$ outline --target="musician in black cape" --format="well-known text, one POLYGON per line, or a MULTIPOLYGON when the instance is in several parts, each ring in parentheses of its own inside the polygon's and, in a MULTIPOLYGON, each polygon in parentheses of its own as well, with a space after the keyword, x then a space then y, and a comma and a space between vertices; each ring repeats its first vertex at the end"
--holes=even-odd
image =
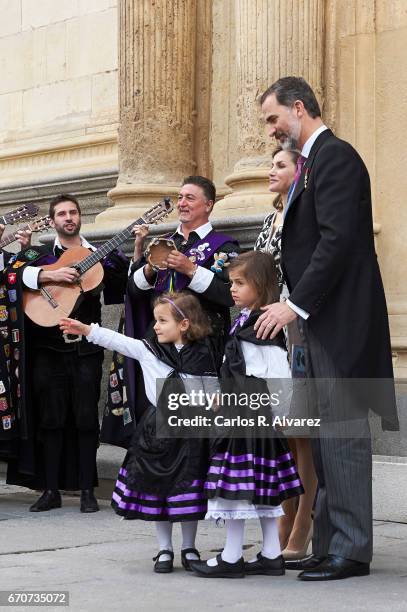
MULTIPOLYGON (((6 461, 11 457, 15 456, 16 450, 16 441, 19 435, 19 420, 11 395, 9 374, 10 356, 11 349, 10 340, 11 326, 15 317, 15 308, 8 308, 7 304, 6 289, 4 285, 4 268, 17 257, 12 253, 1 249, 0 254, 0 460, 6 461)), ((22 248, 26 248, 30 244, 31 232, 25 231, 16 231, 15 238, 20 244, 22 248)), ((0 239, 2 238, 5 226, 0 223, 0 239)))
MULTIPOLYGON (((12 332, 11 382, 15 400, 23 417, 23 438, 19 444, 18 457, 10 462, 6 482, 43 490, 43 494, 29 509, 33 512, 45 511, 62 506, 59 489, 70 490, 81 490, 81 512, 95 512, 99 509, 93 490, 97 483, 96 454, 99 441, 98 405, 102 372, 103 348, 87 343, 81 336, 63 335, 58 326, 41 327, 23 315, 21 307, 23 288, 37 289, 45 282, 74 283, 80 274, 72 267, 61 267, 55 270, 42 270, 41 266, 56 262, 66 249, 81 246, 93 251, 97 250, 80 235, 81 211, 78 200, 72 195, 63 194, 51 200, 49 214, 57 234, 54 244, 50 247, 30 247, 6 271, 7 298, 16 309, 17 315, 12 332)), ((117 250, 103 260, 104 275, 103 284, 92 292, 83 293, 71 315, 87 322, 101 322, 101 309, 100 294, 103 289, 105 304, 121 303, 127 283, 128 259, 117 250)))

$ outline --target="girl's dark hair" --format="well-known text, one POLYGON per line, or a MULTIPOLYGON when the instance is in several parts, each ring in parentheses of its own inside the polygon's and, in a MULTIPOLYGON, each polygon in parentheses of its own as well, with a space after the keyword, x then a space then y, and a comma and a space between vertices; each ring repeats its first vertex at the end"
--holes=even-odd
POLYGON ((204 311, 198 299, 192 294, 185 292, 168 293, 160 294, 154 301, 153 305, 154 309, 158 305, 169 305, 172 315, 177 322, 181 322, 184 318, 189 321, 189 327, 182 335, 183 339, 188 342, 192 342, 203 338, 209 335, 212 331, 209 319, 207 315, 204 311))
MULTIPOLYGON (((290 156, 293 163, 296 165, 298 159, 301 154, 300 150, 294 149, 285 149, 279 145, 272 153, 272 159, 274 159, 275 155, 283 151, 287 152, 290 156)), ((281 194, 278 194, 273 201, 273 206, 277 211, 282 212, 283 206, 281 194)))
POLYGON ((259 251, 246 252, 231 260, 229 268, 229 273, 239 269, 248 283, 255 291, 258 297, 253 309, 257 309, 268 304, 280 301, 280 294, 276 269, 274 258, 271 254, 259 251))

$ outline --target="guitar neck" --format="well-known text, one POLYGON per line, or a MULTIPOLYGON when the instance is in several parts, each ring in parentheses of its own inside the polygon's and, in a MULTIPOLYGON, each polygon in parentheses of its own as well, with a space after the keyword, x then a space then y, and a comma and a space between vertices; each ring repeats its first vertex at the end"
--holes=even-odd
POLYGON ((84 273, 117 248, 121 244, 131 237, 133 228, 137 225, 141 225, 146 223, 143 217, 141 217, 133 222, 121 232, 105 243, 94 252, 75 266, 78 270, 80 274, 84 273))
POLYGON ((16 234, 20 231, 30 230, 30 225, 27 225, 22 227, 17 231, 7 236, 3 239, 0 242, 0 248, 2 248, 10 244, 16 240, 16 234))

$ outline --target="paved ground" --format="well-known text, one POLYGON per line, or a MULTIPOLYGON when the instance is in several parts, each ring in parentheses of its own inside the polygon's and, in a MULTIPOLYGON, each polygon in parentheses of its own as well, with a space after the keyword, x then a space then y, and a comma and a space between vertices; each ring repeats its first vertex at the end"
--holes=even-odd
MULTIPOLYGON (((302 583, 296 580, 296 572, 290 572, 284 577, 247 577, 242 580, 205 580, 186 574, 181 567, 178 553, 176 557, 176 570, 171 575, 157 575, 152 572, 151 558, 156 550, 153 524, 135 521, 122 521, 111 511, 108 501, 102 501, 100 513, 89 515, 80 514, 76 497, 63 497, 63 508, 46 513, 29 513, 28 508, 37 496, 31 492, 0 483, 0 565, 1 589, 37 590, 66 590, 70 592, 70 610, 79 611, 164 611, 249 610, 257 612, 273 610, 290 611, 316 610, 325 612, 339 610, 393 612, 407 610, 407 524, 375 522, 375 555, 371 576, 329 583, 302 583)), ((205 557, 222 547, 224 529, 203 522, 199 529, 198 545, 205 557)), ((254 522, 247 527, 246 538, 248 545, 245 553, 248 558, 258 551, 259 531, 254 522)), ((179 550, 180 535, 178 526, 174 529, 176 550, 179 550)), ((27 607, 12 607, 17 610, 33 610, 27 607)))

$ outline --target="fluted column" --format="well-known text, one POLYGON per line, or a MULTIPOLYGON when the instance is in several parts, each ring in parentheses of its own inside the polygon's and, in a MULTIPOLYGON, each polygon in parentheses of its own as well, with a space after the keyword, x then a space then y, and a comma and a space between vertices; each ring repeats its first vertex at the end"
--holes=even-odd
POLYGON ((220 216, 234 214, 254 214, 270 208, 270 195, 268 191, 268 173, 272 143, 266 135, 257 100, 260 94, 273 82, 280 77, 290 75, 302 76, 309 82, 320 99, 322 94, 324 23, 324 0, 235 0, 234 5, 236 13, 237 92, 236 99, 236 116, 238 136, 239 161, 235 164, 232 174, 225 178, 225 182, 232 190, 232 194, 226 196, 215 209, 220 216))
POLYGON ((134 210, 142 210, 162 196, 175 194, 183 176, 192 172, 195 166, 193 158, 193 120, 195 81, 196 13, 196 0, 119 0, 119 81, 120 85, 119 176, 117 186, 107 194, 113 200, 114 206, 109 208, 97 217, 96 222, 119 222, 134 217, 134 210))

